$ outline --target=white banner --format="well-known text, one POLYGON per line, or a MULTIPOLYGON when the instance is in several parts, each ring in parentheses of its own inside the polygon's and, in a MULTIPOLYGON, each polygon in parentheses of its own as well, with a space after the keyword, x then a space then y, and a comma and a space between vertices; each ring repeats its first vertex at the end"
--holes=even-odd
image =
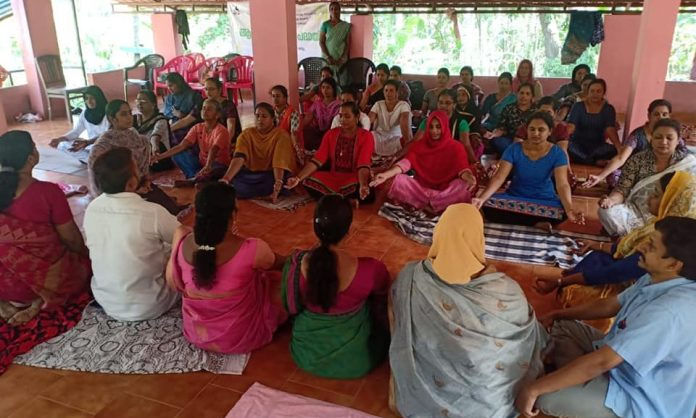
MULTIPOLYGON (((321 50, 319 44, 319 31, 322 23, 329 19, 328 3, 315 3, 315 4, 296 5, 297 44, 298 48, 297 54, 299 61, 307 57, 321 57, 321 50)), ((253 56, 251 37, 251 31, 249 5, 249 1, 229 1, 227 7, 232 36, 232 51, 240 54, 253 56)))

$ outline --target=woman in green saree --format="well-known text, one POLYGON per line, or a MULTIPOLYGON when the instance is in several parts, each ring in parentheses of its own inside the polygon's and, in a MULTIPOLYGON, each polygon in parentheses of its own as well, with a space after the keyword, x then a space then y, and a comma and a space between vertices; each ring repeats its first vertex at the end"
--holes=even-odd
POLYGON ((351 24, 340 19, 341 7, 339 2, 334 1, 329 4, 329 11, 330 19, 322 23, 320 30, 320 45, 322 52, 322 56, 327 60, 335 75, 338 76, 338 70, 348 59, 350 44, 350 34, 351 24))
POLYGON ((346 237, 352 222, 352 208, 348 200, 339 195, 326 195, 318 203, 313 220, 314 230, 320 242, 318 247, 309 251, 296 251, 289 257, 283 270, 282 297, 284 305, 289 314, 295 316, 290 347, 292 356, 298 367, 310 373, 327 378, 349 379, 364 376, 385 359, 389 344, 386 314, 386 294, 391 279, 385 265, 376 259, 364 257, 354 257, 337 246, 346 237))

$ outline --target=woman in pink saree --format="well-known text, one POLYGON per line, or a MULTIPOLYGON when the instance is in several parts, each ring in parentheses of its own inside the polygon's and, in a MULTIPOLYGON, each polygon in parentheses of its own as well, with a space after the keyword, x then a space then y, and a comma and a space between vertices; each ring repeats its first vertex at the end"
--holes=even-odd
POLYGON ((234 217, 236 212, 234 187, 222 183, 211 183, 204 187, 195 198, 196 221, 193 231, 185 227, 179 227, 174 237, 172 254, 166 273, 168 282, 182 293, 182 305, 184 334, 188 341, 202 349, 223 353, 246 353, 270 343, 277 327, 285 321, 287 315, 280 305, 280 276, 274 281, 268 272, 282 268, 285 258, 275 254, 264 240, 253 238, 242 238, 237 235, 234 217))
POLYGON ((79 319, 82 309, 89 299, 86 292, 91 272, 90 260, 81 234, 75 223, 65 195, 56 184, 36 180, 32 176, 32 170, 39 160, 39 155, 30 134, 24 131, 9 131, 0 137, 0 374, 14 357, 31 349, 36 345, 65 331, 74 325, 79 319))

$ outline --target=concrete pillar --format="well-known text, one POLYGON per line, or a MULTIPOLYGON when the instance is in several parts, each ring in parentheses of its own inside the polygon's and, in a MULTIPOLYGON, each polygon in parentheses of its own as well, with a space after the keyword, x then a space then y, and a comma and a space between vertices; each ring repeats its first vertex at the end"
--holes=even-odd
MULTIPOLYGON (((21 0, 11 0, 12 11, 17 20, 20 34, 20 42, 28 87, 31 110, 45 117, 47 108, 35 62, 36 57, 44 55, 60 55, 55 25, 53 18, 52 6, 50 1, 21 0)), ((65 107, 63 103, 57 104, 53 106, 54 117, 61 115, 65 107)))
POLYGON ((151 16, 154 49, 155 53, 162 55, 167 62, 177 56, 183 55, 184 51, 180 36, 177 31, 178 29, 175 20, 174 14, 170 13, 153 13, 151 16))
POLYGON ((297 57, 296 12, 296 5, 295 0, 249 0, 250 12, 252 45, 254 61, 255 92, 257 101, 270 101, 269 90, 273 85, 280 84, 284 85, 288 88, 289 96, 289 103, 296 107, 299 105, 297 57))
POLYGON ((652 100, 663 97, 673 36, 681 0, 644 0, 642 13, 640 19, 639 32, 635 56, 633 63, 633 71, 626 118, 627 124, 625 132, 629 132, 645 122, 646 109, 652 100))
POLYGON ((355 15, 351 15, 350 21, 352 26, 351 31, 351 40, 350 57, 363 57, 372 60, 373 54, 373 15, 370 14, 366 15, 357 14, 355 15))
POLYGON ((596 71, 598 77, 605 79, 608 85, 607 99, 615 108, 617 112, 625 114, 628 106, 628 99, 631 89, 631 78, 638 38, 641 15, 605 15, 604 19, 605 31, 605 39, 601 44, 600 54, 596 71))
POLYGON ((0 135, 4 134, 8 129, 8 126, 4 109, 4 107, 1 101, 0 102, 0 135))

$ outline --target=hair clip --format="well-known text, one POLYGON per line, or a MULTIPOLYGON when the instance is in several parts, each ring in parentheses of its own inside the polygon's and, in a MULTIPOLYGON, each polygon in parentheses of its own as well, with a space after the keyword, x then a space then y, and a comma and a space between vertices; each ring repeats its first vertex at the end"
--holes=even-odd
POLYGON ((215 249, 215 247, 206 245, 200 245, 199 247, 198 245, 198 250, 203 251, 214 251, 215 249))
POLYGON ((0 172, 15 172, 15 170, 14 168, 10 166, 6 166, 0 165, 0 172))

